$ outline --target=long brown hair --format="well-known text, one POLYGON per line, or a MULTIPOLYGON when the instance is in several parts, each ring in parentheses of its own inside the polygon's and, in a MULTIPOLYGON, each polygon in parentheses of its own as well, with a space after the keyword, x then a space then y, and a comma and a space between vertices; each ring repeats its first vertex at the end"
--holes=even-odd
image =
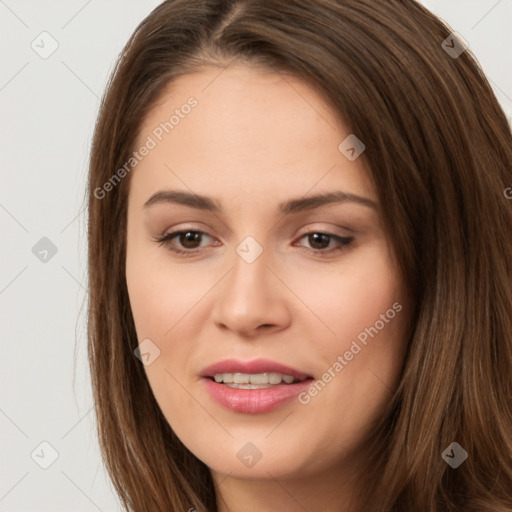
POLYGON ((144 117, 173 79, 208 64, 223 67, 236 60, 292 73, 316 86, 341 118, 367 147, 362 156, 377 189, 383 221, 415 308, 401 382, 371 440, 372 454, 361 481, 364 499, 359 512, 468 511, 504 512, 512 510, 512 201, 505 192, 512 184, 512 137, 510 125, 471 50, 450 56, 445 44, 453 30, 414 0, 168 0, 159 5, 137 28, 120 55, 103 99, 92 144, 89 181, 89 277, 88 348, 100 443, 105 464, 125 508, 134 511, 217 511, 215 489, 208 468, 181 443, 163 416, 153 396, 140 361, 133 355, 138 343, 125 282, 126 215, 129 175, 104 194, 98 192, 129 159, 144 117), (454 470, 440 456, 455 441, 468 453, 467 461, 454 470))

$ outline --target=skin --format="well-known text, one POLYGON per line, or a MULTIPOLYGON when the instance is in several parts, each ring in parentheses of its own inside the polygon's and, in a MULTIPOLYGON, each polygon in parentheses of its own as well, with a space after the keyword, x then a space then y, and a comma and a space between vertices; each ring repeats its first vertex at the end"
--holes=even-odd
POLYGON ((405 332, 409 310, 377 209, 351 202, 337 203, 291 215, 278 212, 279 202, 327 191, 341 190, 379 202, 361 157, 351 162, 337 147, 351 133, 315 89, 297 78, 240 64, 231 64, 219 74, 219 68, 208 67, 175 80, 143 122, 136 147, 192 95, 199 103, 132 171, 128 204, 126 279, 139 342, 148 338, 160 348, 160 356, 144 367, 155 397, 169 424, 188 449, 210 468, 216 486, 219 511, 352 511, 356 501, 353 491, 368 434, 390 400, 400 378, 406 346, 405 332), (319 378, 350 348, 357 335, 372 325, 397 302, 404 307, 379 332, 306 406, 295 399, 274 411, 261 414, 232 413, 211 399, 198 376, 205 366, 229 357, 248 360, 264 356, 319 378), (214 213, 176 204, 160 203, 144 209, 144 203, 157 191, 172 189, 215 197, 224 211, 214 213), (254 237, 264 252, 249 264, 235 250, 246 236, 254 237), (250 441, 263 455, 256 464, 248 468, 236 457, 239 450, 250 441), (154 239, 182 228, 207 233, 193 242, 177 236, 165 246, 154 239), (354 238, 352 245, 342 246, 333 238, 318 242, 304 234, 319 232, 354 238), (169 245, 196 253, 184 256, 171 252, 169 245), (312 251, 342 248, 323 257, 312 251))

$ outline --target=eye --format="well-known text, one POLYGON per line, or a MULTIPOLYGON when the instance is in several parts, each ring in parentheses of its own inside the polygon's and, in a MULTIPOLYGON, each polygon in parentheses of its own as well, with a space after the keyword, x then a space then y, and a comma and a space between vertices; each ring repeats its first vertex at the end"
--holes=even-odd
MULTIPOLYGON (((201 242, 204 236, 211 238, 207 233, 198 230, 187 229, 179 231, 172 232, 156 238, 155 241, 165 246, 170 250, 178 254, 195 254, 201 247, 201 242), (177 247, 173 242, 174 238, 178 240, 179 246, 177 247)), ((308 251, 320 256, 328 256, 334 253, 348 248, 354 242, 354 237, 343 237, 331 233, 319 232, 310 232, 301 236, 300 240, 306 238, 311 247, 308 251), (334 246, 330 243, 334 241, 334 246)))
POLYGON ((328 256, 335 252, 341 251, 348 248, 354 242, 354 237, 343 237, 331 233, 319 232, 310 232, 301 236, 300 239, 306 238, 311 247, 310 251, 321 256, 328 256), (336 242, 334 246, 326 250, 333 241, 336 242))
POLYGON ((210 237, 206 233, 197 230, 185 229, 187 230, 176 231, 155 239, 156 241, 164 245, 171 250, 179 254, 187 254, 194 253, 200 246, 201 238, 204 236, 210 237), (174 238, 176 238, 184 249, 177 247, 171 243, 174 238))

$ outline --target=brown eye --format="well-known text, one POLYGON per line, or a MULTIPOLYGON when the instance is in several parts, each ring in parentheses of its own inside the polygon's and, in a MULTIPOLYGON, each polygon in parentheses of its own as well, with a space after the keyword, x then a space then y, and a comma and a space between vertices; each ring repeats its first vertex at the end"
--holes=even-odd
POLYGON ((178 239, 184 248, 190 249, 194 249, 198 247, 197 243, 201 241, 201 233, 196 231, 189 231, 185 232, 178 233, 178 239))
POLYGON ((203 237, 206 236, 210 238, 206 233, 196 230, 182 230, 167 234, 155 240, 164 245, 175 253, 184 254, 188 253, 193 254, 196 250, 201 248, 201 242, 203 237), (175 239, 178 241, 178 245, 172 241, 175 239))
POLYGON ((336 252, 347 248, 354 242, 354 237, 343 237, 330 233, 314 232, 304 234, 301 238, 302 239, 306 238, 311 249, 311 252, 318 255, 329 255, 333 252, 336 252), (329 248, 329 244, 333 241, 335 242, 334 247, 329 248))
POLYGON ((307 235, 309 243, 313 249, 318 250, 326 249, 328 247, 331 240, 331 236, 323 233, 312 233, 307 235))

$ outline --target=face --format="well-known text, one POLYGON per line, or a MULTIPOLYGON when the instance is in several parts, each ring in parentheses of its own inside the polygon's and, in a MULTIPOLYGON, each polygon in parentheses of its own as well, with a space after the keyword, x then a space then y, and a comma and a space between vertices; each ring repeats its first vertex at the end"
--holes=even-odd
POLYGON ((138 339, 149 355, 144 367, 155 397, 165 417, 182 442, 217 475, 251 479, 298 477, 339 471, 357 457, 370 430, 381 415, 399 381, 404 356, 407 306, 402 285, 378 212, 378 200, 362 158, 354 158, 350 139, 339 147, 351 133, 313 87, 295 78, 234 63, 219 74, 219 68, 210 68, 176 79, 144 121, 137 142, 140 158, 131 172, 128 210, 126 278, 138 339))

